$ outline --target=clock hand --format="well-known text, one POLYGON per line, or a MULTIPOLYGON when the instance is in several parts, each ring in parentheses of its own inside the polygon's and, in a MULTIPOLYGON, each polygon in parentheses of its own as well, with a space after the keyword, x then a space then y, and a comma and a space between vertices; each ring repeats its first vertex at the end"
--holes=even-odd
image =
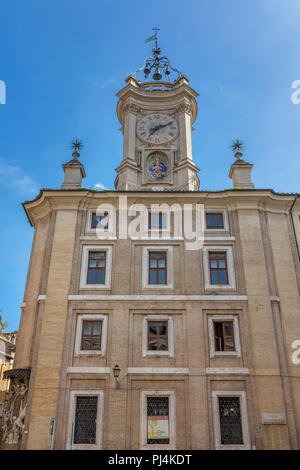
POLYGON ((155 132, 159 129, 159 126, 155 126, 155 127, 150 129, 150 132, 149 137, 155 132))

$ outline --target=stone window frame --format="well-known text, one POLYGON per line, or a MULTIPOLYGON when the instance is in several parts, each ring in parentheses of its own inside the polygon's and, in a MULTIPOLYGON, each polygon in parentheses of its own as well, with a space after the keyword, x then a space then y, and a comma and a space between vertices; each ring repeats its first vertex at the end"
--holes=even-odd
POLYGON ((109 290, 111 287, 112 265, 112 253, 113 247, 110 245, 82 245, 82 254, 81 265, 80 280, 79 289, 104 289, 109 290), (87 276, 89 253, 91 251, 106 251, 106 261, 105 280, 105 284, 87 284, 87 276))
POLYGON ((211 209, 205 209, 204 219, 205 223, 205 233, 208 234, 211 232, 229 232, 229 228, 228 213, 226 209, 219 209, 215 208, 211 209), (206 214, 215 214, 213 213, 218 213, 222 214, 223 218, 223 228, 216 228, 208 229, 207 227, 206 218, 206 214))
POLYGON ((244 391, 221 391, 212 391, 213 424, 214 434, 215 450, 247 450, 251 449, 250 433, 249 426, 246 392, 244 391), (239 445, 235 444, 229 445, 221 445, 221 433, 219 413, 219 408, 218 397, 240 397, 240 405, 241 415, 242 429, 244 444, 239 445))
POLYGON ((241 348, 241 344, 239 326, 239 318, 238 314, 222 314, 218 314, 208 315, 208 322, 209 344, 209 350, 210 358, 221 356, 231 356, 242 357, 241 348), (233 321, 233 328, 235 344, 235 351, 215 351, 214 326, 215 321, 233 321))
POLYGON ((147 315, 143 317, 142 350, 142 357, 155 356, 163 356, 174 357, 174 321, 172 316, 168 315, 147 315), (148 321, 164 321, 168 322, 168 351, 148 351, 148 321))
POLYGON ((142 254, 142 289, 174 289, 174 274, 173 258, 174 260, 173 253, 173 246, 150 245, 152 246, 144 246, 142 254), (158 252, 167 252, 167 284, 149 284, 149 251, 158 252))
POLYGON ((104 390, 72 390, 70 394, 69 413, 67 427, 67 437, 66 450, 71 450, 72 448, 71 442, 72 438, 72 423, 75 422, 76 408, 76 398, 79 396, 91 396, 98 397, 97 412, 96 439, 96 444, 74 444, 73 447, 74 450, 101 450, 103 443, 103 435, 104 413, 104 390))
POLYGON ((104 357, 106 356, 107 342, 108 314, 91 314, 85 313, 77 315, 76 330, 75 342, 74 355, 75 357, 84 356, 99 356, 104 357), (89 321, 87 320, 98 321, 102 321, 101 342, 100 350, 82 350, 81 347, 83 321, 89 321))
POLYGON ((172 450, 176 449, 176 392, 173 390, 142 390, 140 393, 140 450, 172 450), (147 397, 152 397, 158 397, 165 396, 169 397, 169 444, 147 444, 147 397))
POLYGON ((236 290, 236 284, 234 263, 233 252, 233 247, 230 245, 223 246, 215 245, 207 245, 202 248, 203 256, 204 277, 205 289, 211 289, 215 290, 220 289, 229 289, 236 290), (209 252, 226 252, 226 260, 228 279, 228 284, 211 284, 210 275, 209 252))
POLYGON ((88 209, 87 213, 86 222, 85 233, 87 234, 96 236, 99 240, 107 240, 105 239, 112 240, 110 239, 116 240, 116 209, 110 204, 101 204, 101 214, 107 211, 108 215, 108 229, 103 232, 103 237, 99 237, 99 231, 97 234, 97 228, 92 228, 92 213, 96 213, 97 216, 97 208, 92 209, 88 209))

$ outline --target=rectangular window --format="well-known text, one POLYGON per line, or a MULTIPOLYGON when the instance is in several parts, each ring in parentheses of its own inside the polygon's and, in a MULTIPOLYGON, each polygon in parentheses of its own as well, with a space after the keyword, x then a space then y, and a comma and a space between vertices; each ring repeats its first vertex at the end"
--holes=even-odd
POLYGON ((218 397, 219 413, 221 440, 221 445, 240 445, 244 444, 243 437, 241 416, 240 403, 240 397, 229 397, 218 397))
POLYGON ((93 229, 97 228, 98 224, 105 230, 108 230, 108 212, 104 212, 104 214, 99 216, 94 213, 92 213, 91 226, 93 229))
POLYGON ((75 425, 74 430, 74 444, 95 444, 96 442, 97 415, 98 397, 88 396, 77 396, 76 399, 75 425))
POLYGON ((232 321, 225 321, 223 322, 214 322, 215 349, 215 351, 235 351, 234 330, 232 321))
POLYGON ((164 252, 159 252, 157 253, 153 252, 149 252, 149 284, 167 284, 167 254, 164 252))
POLYGON ((210 278, 211 284, 214 285, 220 285, 220 284, 224 285, 228 284, 228 276, 227 269, 226 252, 210 252, 209 255, 210 278))
POLYGON ((82 327, 82 333, 81 350, 100 350, 101 348, 102 321, 92 321, 88 320, 88 321, 84 320, 82 327))
POLYGON ((147 396, 147 444, 169 444, 169 397, 157 397, 147 396))
POLYGON ((105 279, 106 257, 106 252, 100 252, 90 251, 88 258, 88 265, 87 284, 105 284, 105 279))
POLYGON ((168 351, 168 321, 148 321, 148 351, 168 351))
POLYGON ((3 412, 3 403, 0 403, 0 416, 2 416, 3 412))
POLYGON ((223 218, 223 214, 221 213, 206 213, 206 228, 209 229, 223 229, 224 227, 223 218))
POLYGON ((166 227, 166 214, 162 213, 163 212, 155 213, 150 213, 149 211, 149 229, 165 229, 166 227))

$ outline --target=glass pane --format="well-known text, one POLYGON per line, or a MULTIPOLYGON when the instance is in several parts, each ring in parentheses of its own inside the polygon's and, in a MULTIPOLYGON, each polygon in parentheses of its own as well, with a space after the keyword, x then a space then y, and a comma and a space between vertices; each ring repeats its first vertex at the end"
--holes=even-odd
POLYGON ((217 268, 217 261, 215 260, 210 260, 210 264, 211 268, 217 268))
POLYGON ((159 326, 159 335, 166 335, 167 333, 167 324, 165 323, 160 323, 159 326))
POLYGON ((154 259, 150 259, 150 266, 151 268, 155 268, 157 264, 157 261, 154 259))
POLYGON ((157 284, 157 279, 156 281, 157 275, 155 270, 150 270, 150 280, 149 280, 150 282, 148 283, 153 284, 157 284))
POLYGON ((149 334, 152 335, 156 335, 157 333, 157 324, 155 323, 150 322, 149 325, 149 334))
POLYGON ((159 338, 159 350, 162 351, 166 351, 167 349, 167 338, 159 338))
POLYGON ((163 229, 164 228, 166 227, 166 214, 164 214, 160 213, 159 216, 159 228, 163 229))
POLYGON ((99 221, 99 217, 94 214, 93 213, 92 220, 92 228, 96 228, 99 221))
POLYGON ((89 252, 89 257, 90 259, 94 259, 105 258, 106 255, 105 252, 89 252))
POLYGON ((83 323, 84 327, 83 329, 83 333, 89 335, 91 334, 91 322, 85 321, 83 323))
POLYGON ((83 350, 90 350, 90 338, 83 338, 83 342, 82 347, 83 350))
POLYGON ((158 222, 157 218, 158 220, 158 215, 156 214, 151 214, 150 217, 150 228, 154 229, 157 228, 158 228, 158 223, 156 222, 158 222))
POLYGON ((97 284, 104 284, 105 282, 105 270, 101 269, 103 270, 99 270, 98 273, 97 280, 97 284))
POLYGON ((100 335, 101 331, 101 322, 94 322, 93 327, 93 334, 96 335, 100 335))
POLYGON ((92 270, 89 270, 88 275, 88 284, 95 284, 96 282, 96 271, 94 269, 90 269, 92 270))
POLYGON ((214 284, 218 284, 218 275, 217 271, 211 271, 211 283, 214 284))
POLYGON ((164 270, 160 270, 159 273, 159 284, 166 284, 166 277, 165 272, 164 270))
POLYGON ((160 259, 158 263, 158 265, 160 268, 164 268, 165 266, 165 259, 160 259))
POLYGON ((105 260, 99 260, 98 263, 98 267, 105 267, 105 260))
POLYGON ((225 350, 229 351, 233 351, 235 350, 234 345, 234 343, 233 338, 226 338, 224 339, 225 345, 225 350))
POLYGON ((232 323, 230 322, 228 323, 224 323, 224 332, 225 336, 232 336, 232 323))
POLYGON ((215 227, 218 228, 223 228, 222 217, 222 215, 220 214, 215 214, 215 227))
POLYGON ((149 338, 149 342, 148 349, 151 350, 157 350, 157 339, 155 338, 149 338))
POLYGON ((222 268, 226 268, 226 265, 225 260, 219 260, 219 267, 222 268))
POLYGON ((100 337, 98 336, 96 336, 92 338, 92 349, 95 350, 100 350, 100 337))
POLYGON ((220 284, 226 284, 228 283, 227 279, 227 275, 226 271, 219 271, 220 275, 220 284))
POLYGON ((214 224, 213 219, 213 215, 211 214, 207 214, 206 217, 207 224, 207 228, 213 228, 214 224))
POLYGON ((90 259, 89 262, 89 267, 96 267, 97 263, 97 261, 92 259, 90 259))

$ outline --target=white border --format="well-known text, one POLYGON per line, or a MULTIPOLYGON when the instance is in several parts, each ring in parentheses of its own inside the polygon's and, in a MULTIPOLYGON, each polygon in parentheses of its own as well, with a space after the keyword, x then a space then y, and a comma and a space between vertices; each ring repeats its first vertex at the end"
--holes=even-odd
POLYGON ((205 289, 236 289, 236 284, 234 268, 233 253, 232 246, 216 246, 210 245, 212 246, 205 246, 202 248, 203 254, 204 279, 205 283, 205 289), (222 252, 226 251, 227 270, 228 276, 228 284, 210 284, 209 252, 222 252))
POLYGON ((176 449, 176 402, 175 391, 166 390, 160 391, 156 390, 152 391, 141 391, 140 394, 140 450, 163 450, 176 449), (169 396, 169 444, 147 444, 147 396, 154 396, 152 397, 163 396, 169 396))
POLYGON ((97 414, 96 437, 96 444, 73 444, 73 450, 98 450, 102 448, 103 431, 104 413, 103 415, 104 405, 104 390, 74 390, 70 392, 70 399, 69 412, 68 423, 67 438, 66 449, 69 450, 72 448, 71 444, 72 434, 72 421, 75 425, 76 405, 76 400, 77 396, 97 396, 98 398, 97 414))
POLYGON ((213 422, 214 426, 215 448, 218 450, 242 450, 251 449, 250 435, 249 432, 248 415, 247 410, 246 395, 245 391, 212 391, 213 409, 213 422), (219 414, 219 410, 218 397, 232 397, 240 397, 240 405, 242 428, 243 438, 244 444, 240 445, 221 445, 221 434, 219 414))
POLYGON ((205 231, 207 234, 211 232, 222 232, 229 231, 229 226, 227 210, 225 209, 205 209, 205 231), (223 217, 223 228, 221 229, 214 228, 208 229, 207 227, 206 216, 207 212, 208 214, 221 213, 222 213, 223 217))
POLYGON ((79 289, 111 289, 111 282, 112 260, 112 246, 106 245, 83 245, 82 250, 81 275, 80 273, 80 284, 79 289), (88 258, 90 251, 106 251, 106 257, 105 280, 105 284, 87 284, 87 280, 88 258))
POLYGON ((76 333, 74 355, 75 357, 79 356, 92 355, 97 355, 105 357, 106 353, 107 341, 107 330, 108 316, 103 314, 79 314, 77 318, 76 333), (82 326, 84 320, 93 320, 102 321, 101 341, 100 350, 81 350, 82 326))
POLYGON ((174 357, 174 325, 173 318, 168 315, 148 315, 143 318, 143 323, 142 346, 142 357, 151 356, 165 356, 174 357), (152 351, 147 349, 148 337, 148 330, 147 326, 149 321, 168 321, 168 350, 164 351, 152 351))
POLYGON ((174 289, 173 282, 173 246, 163 246, 155 245, 153 246, 143 246, 142 263, 142 289, 174 289), (167 252, 167 278, 168 284, 148 284, 149 278, 149 251, 160 252, 167 252))
POLYGON ((241 357, 241 349, 239 328, 239 324, 238 315, 216 314, 208 316, 209 343, 210 349, 210 357, 212 358, 218 356, 234 356, 241 357), (214 327, 213 323, 216 321, 233 321, 234 338, 235 346, 235 351, 215 351, 214 331, 214 327))

